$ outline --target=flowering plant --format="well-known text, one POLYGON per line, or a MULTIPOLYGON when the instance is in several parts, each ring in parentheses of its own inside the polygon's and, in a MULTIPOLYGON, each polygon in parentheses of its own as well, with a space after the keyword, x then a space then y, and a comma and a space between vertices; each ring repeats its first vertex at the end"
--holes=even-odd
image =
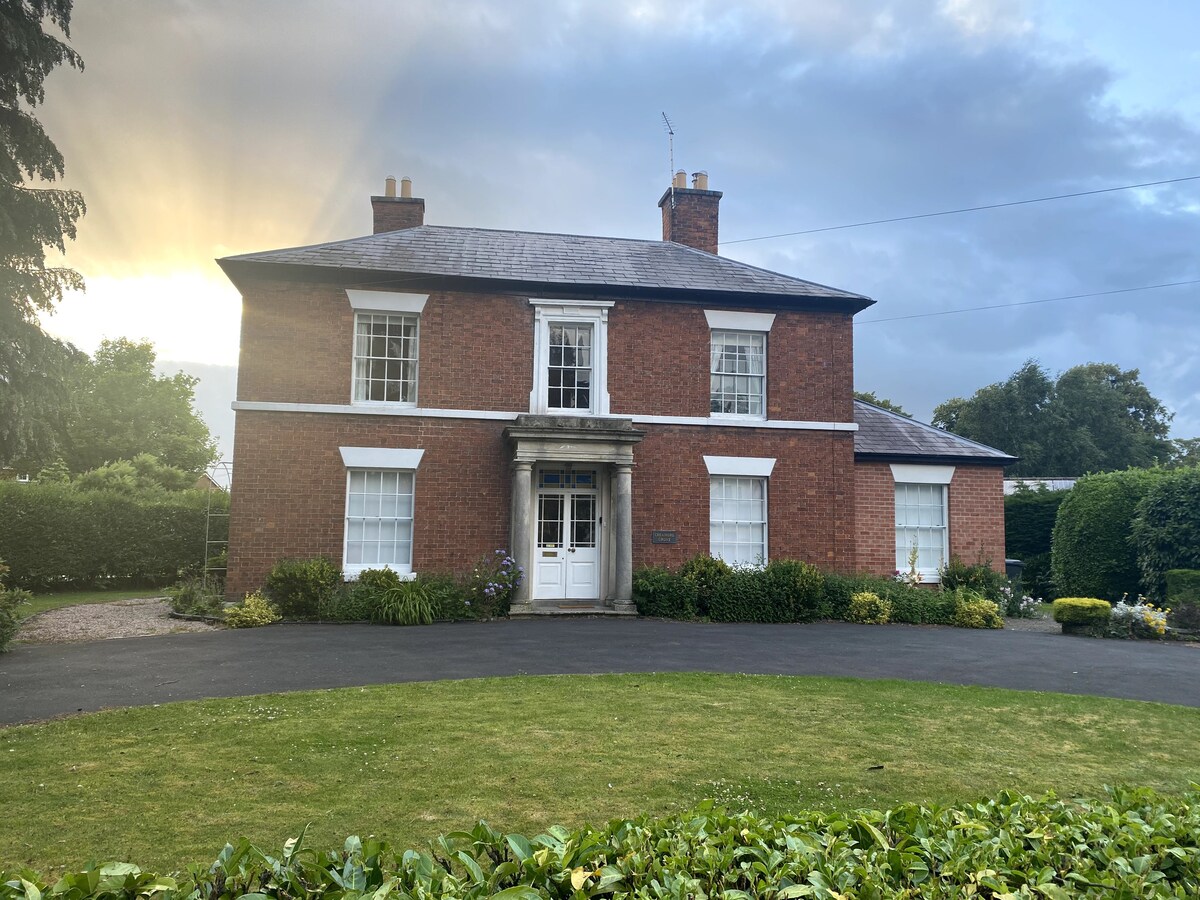
POLYGON ((499 549, 484 557, 474 567, 471 579, 471 591, 478 616, 508 615, 513 595, 524 579, 524 570, 504 549, 499 549))
POLYGON ((1013 591, 1011 585, 1005 585, 999 589, 1000 601, 998 605, 1002 608, 1004 616, 1011 618, 1040 618, 1040 602, 1032 596, 1019 594, 1013 591))
POLYGON ((1121 638, 1163 638, 1167 632, 1167 617, 1171 610, 1157 608, 1144 597, 1139 595, 1135 603, 1129 603, 1127 594, 1112 608, 1107 636, 1121 638))

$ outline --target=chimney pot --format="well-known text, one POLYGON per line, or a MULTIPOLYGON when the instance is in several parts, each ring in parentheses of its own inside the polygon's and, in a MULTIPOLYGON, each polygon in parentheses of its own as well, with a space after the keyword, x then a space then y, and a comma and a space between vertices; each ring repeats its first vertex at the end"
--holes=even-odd
POLYGON ((406 176, 401 179, 401 198, 412 198, 412 179, 406 176))
POLYGON ((396 197, 396 180, 394 176, 388 176, 385 180, 385 189, 384 196, 389 197, 396 197))
POLYGON ((663 195, 658 204, 662 211, 664 241, 679 243, 715 255, 718 251, 718 233, 719 203, 722 196, 721 192, 709 190, 707 172, 700 171, 693 174, 692 188, 688 189, 685 170, 678 170, 672 180, 672 185, 663 195))
POLYGON ((425 202, 422 198, 412 198, 411 179, 407 177, 401 178, 400 189, 400 196, 396 196, 396 180, 394 176, 388 176, 385 181, 385 193, 381 196, 371 196, 373 216, 373 233, 377 234, 422 226, 424 222, 425 202))

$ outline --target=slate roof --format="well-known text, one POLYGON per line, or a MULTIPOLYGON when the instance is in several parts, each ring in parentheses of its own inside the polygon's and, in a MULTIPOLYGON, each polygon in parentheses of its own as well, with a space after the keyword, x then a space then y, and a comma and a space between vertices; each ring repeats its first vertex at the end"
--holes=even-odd
POLYGON ((867 456, 910 461, 969 461, 976 464, 1008 465, 1018 459, 999 450, 956 435, 928 424, 922 423, 859 400, 854 401, 854 418, 859 427, 855 434, 854 445, 856 456, 867 456))
POLYGON ((857 312, 874 302, 865 296, 770 271, 672 242, 425 225, 348 240, 228 257, 218 261, 228 274, 249 273, 266 265, 334 277, 341 282, 370 272, 377 277, 395 274, 397 282, 416 283, 416 276, 520 285, 556 286, 578 292, 664 296, 681 300, 700 292, 782 301, 805 301, 857 312))

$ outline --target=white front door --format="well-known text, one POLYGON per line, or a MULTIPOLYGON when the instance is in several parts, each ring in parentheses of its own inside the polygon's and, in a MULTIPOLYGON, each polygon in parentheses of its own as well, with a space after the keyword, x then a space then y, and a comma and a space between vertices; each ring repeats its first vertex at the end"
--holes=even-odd
POLYGON ((597 470, 540 469, 538 478, 535 565, 533 600, 568 599, 598 599, 600 589, 599 530, 597 470))

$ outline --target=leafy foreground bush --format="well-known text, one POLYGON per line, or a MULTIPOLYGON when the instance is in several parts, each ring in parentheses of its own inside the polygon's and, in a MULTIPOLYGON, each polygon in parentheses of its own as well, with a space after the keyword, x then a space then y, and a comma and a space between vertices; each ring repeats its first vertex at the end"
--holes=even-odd
POLYGON ((343 578, 341 570, 331 559, 321 557, 304 560, 286 559, 278 561, 266 578, 265 592, 284 618, 293 619, 314 619, 318 617, 322 608, 330 603, 331 599, 342 590, 343 578))
POLYGON ((455 832, 436 839, 430 852, 396 852, 381 842, 350 837, 340 852, 314 852, 290 840, 280 857, 268 856, 244 840, 226 847, 210 867, 194 866, 181 878, 152 875, 122 862, 66 875, 52 886, 30 871, 0 873, 0 900, 231 900, 245 896, 260 900, 348 900, 354 898, 413 900, 585 900, 592 897, 630 897, 642 900, 754 900, 928 898, 1145 898, 1200 896, 1200 792, 1169 800, 1146 790, 1119 790, 1103 801, 1039 799, 1004 792, 991 801, 932 809, 915 805, 846 814, 805 813, 772 821, 751 814, 731 815, 708 804, 677 817, 615 821, 602 830, 553 828, 533 838, 499 833, 482 822, 470 832, 455 832))
POLYGON ((33 595, 19 589, 12 589, 5 587, 5 581, 10 568, 0 560, 0 652, 4 652, 19 628, 20 620, 17 608, 28 603, 33 595))
POLYGON ((225 611, 225 623, 232 628, 247 628, 265 626, 279 621, 281 617, 278 610, 258 591, 246 595, 241 604, 231 607, 225 611))

